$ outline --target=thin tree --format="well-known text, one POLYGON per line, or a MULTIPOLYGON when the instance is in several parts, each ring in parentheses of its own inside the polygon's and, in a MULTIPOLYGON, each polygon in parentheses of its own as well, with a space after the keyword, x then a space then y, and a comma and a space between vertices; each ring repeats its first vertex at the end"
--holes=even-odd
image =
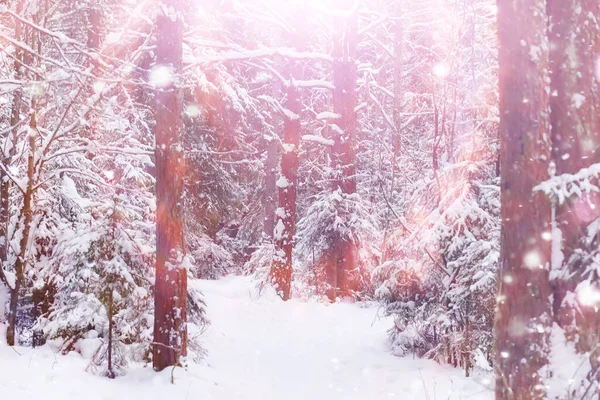
POLYGON ((294 83, 294 68, 296 61, 290 58, 288 68, 289 83, 287 87, 286 100, 284 107, 284 134, 283 149, 281 159, 281 175, 277 183, 279 194, 279 204, 275 214, 277 222, 274 229, 275 249, 274 259, 270 271, 270 279, 273 286, 281 298, 286 301, 290 298, 292 267, 292 255, 294 244, 294 239, 296 212, 297 179, 298 169, 298 153, 300 141, 300 119, 301 105, 298 90, 294 83))

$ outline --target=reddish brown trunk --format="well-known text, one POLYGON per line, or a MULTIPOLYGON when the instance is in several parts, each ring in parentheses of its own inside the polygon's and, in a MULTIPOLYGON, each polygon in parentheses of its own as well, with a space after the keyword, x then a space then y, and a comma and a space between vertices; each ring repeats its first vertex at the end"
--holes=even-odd
POLYGON ((187 295, 187 272, 185 266, 183 200, 184 154, 181 140, 183 127, 183 93, 181 87, 183 22, 181 18, 183 11, 182 2, 178 0, 167 0, 157 18, 156 68, 165 69, 171 73, 172 80, 165 86, 157 88, 155 116, 156 120, 156 156, 157 236, 153 362, 154 370, 161 370, 166 367, 180 364, 181 357, 186 355, 187 349, 186 309, 187 295), (172 14, 166 16, 164 12, 172 14))
POLYGON ((27 263, 27 253, 33 213, 32 207, 34 191, 34 157, 36 150, 36 137, 34 133, 37 128, 37 124, 35 108, 35 100, 32 100, 32 109, 29 128, 29 146, 27 178, 27 185, 23 199, 23 204, 20 223, 22 228, 22 236, 19 245, 19 253, 15 262, 14 273, 15 271, 15 284, 10 293, 10 299, 7 332, 7 344, 13 347, 16 343, 16 330, 18 305, 21 286, 24 279, 24 274, 27 263))
POLYGON ((265 217, 263 227, 263 239, 269 242, 272 240, 275 223, 276 194, 277 192, 276 185, 277 175, 278 141, 272 137, 267 140, 266 147, 265 174, 265 183, 264 206, 265 217))
POLYGON ((276 212, 276 223, 274 231, 275 247, 275 255, 270 273, 270 279, 276 291, 283 300, 290 299, 292 267, 292 255, 294 243, 296 212, 297 179, 301 105, 297 88, 293 85, 293 77, 287 90, 287 100, 285 106, 289 112, 285 115, 284 130, 284 141, 281 162, 281 177, 277 183, 279 194, 279 206, 276 212))
MULTIPOLYGON (((356 154, 355 150, 356 132, 356 113, 355 109, 357 101, 356 88, 357 71, 356 66, 356 41, 357 19, 356 12, 338 23, 341 27, 334 44, 333 79, 335 87, 333 91, 333 112, 340 116, 335 121, 333 128, 333 137, 332 158, 335 174, 333 185, 333 191, 339 190, 345 194, 352 194, 356 192, 356 154)), ((349 274, 355 269, 356 259, 355 243, 341 237, 335 239, 329 264, 326 268, 327 281, 330 287, 328 297, 333 301, 338 295, 345 296, 350 295, 353 287, 349 274)), ((347 8, 348 3, 344 1, 338 1, 339 8, 347 8)), ((339 210, 341 215, 345 210, 339 210)))
POLYGON ((88 17, 87 48, 97 50, 100 45, 100 30, 102 14, 100 9, 95 7, 99 7, 92 3, 88 12, 88 17))
POLYGON ((402 5, 402 0, 399 0, 397 4, 395 27, 394 54, 394 75, 393 73, 394 86, 393 119, 395 130, 392 134, 392 147, 393 151, 392 170, 392 194, 395 189, 395 183, 396 179, 398 158, 401 150, 402 136, 401 130, 402 120, 403 88, 402 74, 403 64, 403 50, 404 34, 403 23, 401 20, 403 14, 402 5))
MULTIPOLYGON (((270 242, 273 240, 273 232, 276 221, 275 210, 277 206, 277 189, 276 185, 278 168, 277 168, 279 152, 278 150, 279 142, 277 137, 269 137, 266 141, 266 156, 264 169, 265 175, 265 191, 263 199, 264 211, 263 236, 263 240, 270 242)), ((271 90, 273 98, 278 98, 282 95, 281 85, 279 80, 275 80, 272 84, 271 90)), ((272 122, 273 126, 279 127, 280 125, 278 120, 279 116, 275 116, 272 122)))
MULTIPOLYGON (((597 24, 590 21, 590 15, 600 15, 600 6, 597 1, 587 0, 568 1, 548 0, 548 9, 551 29, 548 35, 552 44, 550 55, 551 89, 552 95, 550 99, 553 151, 557 174, 576 173, 582 168, 600 162, 600 98, 598 94, 598 83, 594 76, 595 64, 598 57, 597 46, 600 46, 600 34, 597 24)), ((599 217, 600 199, 573 198, 562 205, 558 205, 556 211, 556 222, 562 233, 561 250, 563 254, 563 263, 554 267, 569 272, 569 276, 560 274, 553 282, 554 292, 554 319, 563 326, 571 325, 573 316, 582 314, 561 303, 568 291, 573 291, 582 278, 581 274, 585 266, 574 264, 571 258, 575 250, 581 246, 581 239, 586 236, 586 229, 590 222, 599 217)), ((596 328, 598 323, 597 313, 591 308, 582 307, 582 311, 587 314, 577 321, 579 344, 585 352, 591 349, 597 342, 596 328)))
MULTIPOLYGON (((37 125, 36 104, 38 99, 32 94, 31 101, 31 107, 28 134, 28 145, 27 183, 23 197, 23 204, 20 213, 19 226, 22 230, 18 251, 14 266, 15 281, 10 293, 9 312, 7 321, 8 322, 6 335, 8 346, 14 346, 17 341, 16 333, 17 325, 17 316, 20 292, 25 276, 25 269, 27 265, 27 253, 33 213, 33 207, 35 168, 36 141, 37 125)), ((32 33, 30 45, 32 49, 37 47, 38 53, 41 53, 41 41, 37 39, 37 35, 32 33)), ((14 139, 13 143, 16 143, 16 136, 19 111, 19 105, 15 104, 13 111, 17 113, 13 131, 14 139)), ((21 58, 20 62, 24 62, 23 54, 21 52, 21 58)), ((21 102, 20 96, 14 100, 21 102)), ((30 60, 29 65, 33 65, 33 60, 30 60)), ((36 80, 41 79, 37 75, 36 80)))
POLYGON ((111 284, 109 289, 108 304, 108 310, 107 314, 109 324, 108 331, 107 365, 107 375, 110 379, 114 379, 116 377, 115 373, 113 369, 113 343, 114 315, 113 306, 114 308, 114 299, 112 286, 111 284))
POLYGON ((550 205, 544 194, 532 192, 535 186, 548 178, 548 161, 550 157, 548 113, 548 99, 546 88, 547 48, 544 2, 537 0, 523 0, 519 2, 504 0, 499 2, 498 22, 500 46, 499 55, 501 166, 501 199, 502 203, 501 268, 496 320, 496 399, 525 400, 545 398, 543 368, 547 364, 548 332, 551 325, 550 289, 548 280, 550 257, 550 242, 542 240, 542 234, 550 229, 550 205), (531 48, 540 49, 538 62, 531 61, 531 48))
MULTIPOLYGON (((7 284, 2 270, 6 265, 8 253, 8 231, 10 196, 10 187, 11 183, 5 173, 4 169, 0 169, 0 276, 2 283, 7 284)), ((22 91, 20 88, 15 90, 12 103, 10 121, 11 131, 6 135, 10 135, 12 144, 11 149, 7 154, 2 154, 2 163, 5 169, 9 167, 15 154, 21 111, 22 91)), ((21 80, 23 69, 21 65, 23 61, 23 50, 18 46, 15 50, 15 61, 14 65, 15 75, 15 80, 21 80)), ((22 40, 22 29, 20 20, 15 20, 15 40, 19 41, 22 40)), ((19 15, 22 11, 22 2, 18 2, 16 11, 19 15)))

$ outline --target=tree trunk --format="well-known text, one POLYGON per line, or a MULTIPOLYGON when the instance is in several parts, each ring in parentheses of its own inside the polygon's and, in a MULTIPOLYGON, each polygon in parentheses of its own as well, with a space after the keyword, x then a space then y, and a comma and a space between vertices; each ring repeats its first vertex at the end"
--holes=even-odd
POLYGON ((27 263, 27 250, 29 246, 29 239, 33 214, 34 181, 36 144, 36 134, 37 126, 35 98, 32 101, 32 108, 29 129, 29 147, 27 177, 27 186, 24 194, 20 222, 22 229, 22 234, 19 246, 19 253, 15 262, 15 283, 10 293, 10 299, 7 332, 7 344, 13 347, 16 343, 16 334, 17 316, 19 297, 21 286, 25 276, 25 270, 27 263))
POLYGON ((273 238, 273 232, 275 224, 276 192, 277 169, 278 149, 278 143, 275 137, 271 137, 267 139, 266 148, 265 175, 264 213, 265 213, 263 228, 263 240, 270 242, 273 238))
MULTIPOLYGON (((551 89, 552 95, 550 99, 553 153, 557 174, 575 174, 581 169, 600 162, 600 98, 598 94, 598 83, 594 75, 597 54, 595 46, 600 46, 600 33, 597 24, 590 19, 590 15, 600 15, 600 6, 597 1, 589 0, 562 1, 557 0, 549 0, 547 8, 550 20, 549 40, 552 44, 550 56, 551 89)), ((554 260, 560 265, 552 265, 556 270, 552 284, 554 289, 554 302, 553 307, 555 320, 562 326, 566 327, 576 322, 581 350, 590 351, 597 341, 597 334, 594 332, 598 324, 598 317, 593 307, 581 306, 582 315, 567 305, 562 304, 567 292, 575 290, 577 283, 584 279, 582 275, 585 265, 575 265, 571 259, 576 249, 581 248, 581 239, 585 237, 588 224, 599 217, 600 199, 594 196, 590 199, 583 197, 569 199, 564 205, 557 205, 556 214, 556 222, 561 231, 561 242, 562 260, 554 260), (581 315, 580 321, 573 321, 573 315, 581 315)))
MULTIPOLYGON (((340 116, 335 121, 333 132, 332 160, 336 175, 333 182, 333 191, 339 190, 345 194, 352 194, 356 192, 356 154, 355 150, 356 132, 356 113, 355 109, 357 102, 356 88, 357 70, 355 57, 356 53, 357 16, 355 11, 351 16, 344 17, 343 21, 339 21, 340 30, 334 43, 333 58, 333 79, 334 83, 333 98, 333 105, 334 113, 340 116)), ((333 246, 332 256, 330 262, 334 264, 327 267, 328 282, 330 286, 329 298, 334 301, 338 294, 344 296, 350 295, 353 287, 349 274, 355 269, 356 261, 356 244, 347 238, 337 237, 333 246), (334 286, 333 280, 337 281, 334 286)), ((338 0, 336 4, 342 9, 349 4, 342 0, 338 0)), ((344 214, 344 210, 339 210, 340 214, 344 214)))
MULTIPOLYGON (((27 172, 27 183, 23 197, 23 205, 20 212, 19 225, 22 230, 19 244, 18 253, 15 261, 14 270, 15 275, 14 286, 10 291, 9 313, 7 321, 8 322, 6 336, 8 346, 14 346, 17 342, 16 332, 17 324, 17 316, 20 292, 25 276, 25 271, 27 264, 27 251, 29 247, 29 239, 33 214, 33 205, 35 174, 35 165, 37 122, 37 98, 35 94, 32 94, 31 99, 30 118, 27 137, 29 142, 27 172)), ((37 32, 31 33, 31 40, 30 47, 36 49, 41 55, 41 41, 37 36, 37 32)), ((14 128, 13 132, 15 145, 18 128, 14 128)), ((33 65, 35 60, 31 59, 28 64, 33 65)), ((20 62, 27 63, 23 56, 20 62)), ((18 112, 18 104, 13 110, 18 112)), ((18 122, 18 118, 15 118, 15 126, 18 122)), ((37 75, 36 80, 41 79, 37 75)))
POLYGON ((157 235, 153 361, 154 370, 159 371, 169 366, 179 365, 187 350, 186 304, 187 296, 187 273, 185 262, 183 202, 184 172, 185 165, 182 142, 183 122, 183 97, 181 71, 182 73, 183 3, 179 0, 166 0, 162 9, 157 18, 156 68, 161 70, 160 75, 168 74, 169 78, 164 86, 157 87, 155 112, 156 124, 156 157, 157 235))
MULTIPOLYGON (((9 168, 16 151, 17 139, 21 112, 22 90, 19 88, 14 91, 10 117, 10 125, 12 128, 7 135, 10 135, 11 146, 9 150, 2 149, 2 161, 3 167, 0 171, 0 273, 1 283, 8 284, 4 275, 3 269, 6 265, 8 254, 8 239, 10 196, 10 187, 11 183, 3 168, 9 168)), ((22 77, 23 50, 17 46, 15 50, 15 63, 14 61, 15 80, 19 81, 22 77)), ((15 19, 15 41, 22 41, 22 28, 20 20, 15 19)), ((18 2, 16 13, 20 15, 22 11, 22 2, 18 2)), ((5 143, 10 142, 7 137, 5 143)))
POLYGON ((87 37, 87 48, 95 50, 99 49, 100 43, 100 29, 101 25, 102 13, 100 6, 93 3, 91 3, 89 7, 87 18, 88 18, 87 37))
POLYGON ((403 95, 404 97, 402 74, 403 76, 403 52, 404 30, 402 18, 403 10, 402 6, 403 0, 399 0, 397 4, 395 27, 394 50, 394 75, 393 73, 394 85, 393 119, 395 130, 393 133, 392 142, 393 157, 392 164, 392 186, 391 195, 396 189, 395 185, 397 177, 397 164, 401 149, 402 137, 401 127, 402 123, 402 113, 403 95))
POLYGON ((109 326, 108 329, 108 337, 107 360, 107 377, 113 380, 116 376, 113 369, 113 345, 114 313, 113 309, 114 305, 114 297, 112 285, 109 285, 108 308, 107 313, 109 326))
POLYGON ((290 296, 292 269, 292 255, 294 244, 294 239, 296 212, 298 157, 300 129, 300 118, 301 106, 298 91, 293 82, 293 73, 290 73, 290 84, 287 90, 287 99, 284 107, 290 112, 284 116, 284 141, 281 162, 281 176, 277 183, 279 194, 279 206, 276 213, 276 223, 274 232, 275 246, 275 254, 270 273, 270 279, 279 296, 284 300, 288 300, 290 296))
POLYGON ((500 110, 501 166, 501 268, 496 320, 496 399, 524 400, 545 398, 543 369, 547 362, 549 331, 551 327, 551 316, 549 276, 550 242, 542 239, 542 234, 550 229, 551 212, 549 202, 544 194, 532 191, 536 185, 547 179, 550 154, 548 113, 547 74, 548 61, 546 29, 545 2, 540 0, 501 0, 498 5, 500 110), (531 58, 531 48, 539 50, 539 59, 534 62, 531 58))

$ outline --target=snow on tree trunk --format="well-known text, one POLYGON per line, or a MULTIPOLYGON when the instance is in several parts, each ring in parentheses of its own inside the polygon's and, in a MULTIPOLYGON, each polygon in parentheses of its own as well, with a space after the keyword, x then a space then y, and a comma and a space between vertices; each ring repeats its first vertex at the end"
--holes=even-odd
MULTIPOLYGON (((333 183, 333 191, 340 191, 345 194, 352 194, 356 192, 356 156, 355 147, 357 94, 356 89, 357 70, 356 61, 356 42, 357 20, 356 10, 348 10, 349 15, 341 18, 338 23, 341 28, 337 33, 333 50, 333 111, 339 116, 332 126, 333 137, 332 160, 335 171, 333 183)), ((348 274, 355 269, 356 261, 356 245, 350 238, 342 236, 338 232, 333 245, 331 257, 326 269, 327 280, 330 287, 328 296, 333 302, 338 295, 346 296, 351 294, 352 286, 348 274)), ((347 2, 338 0, 337 5, 342 9, 347 7, 347 2)), ((344 210, 338 210, 340 215, 344 215, 344 210)))
POLYGON ((22 229, 21 238, 19 242, 19 252, 15 262, 14 273, 15 271, 15 280, 10 295, 9 313, 7 331, 7 344, 13 347, 16 343, 16 335, 17 311, 21 286, 25 277, 24 271, 27 264, 27 251, 29 247, 29 240, 33 214, 32 207, 34 193, 36 141, 36 136, 35 132, 37 128, 36 109, 36 99, 33 95, 31 110, 28 139, 29 143, 28 155, 27 178, 27 184, 23 198, 23 204, 20 215, 20 228, 22 229))
POLYGON ((157 17, 156 63, 151 72, 151 78, 156 87, 155 111, 156 125, 156 171, 157 223, 154 339, 153 350, 153 369, 160 371, 166 367, 180 364, 187 351, 186 303, 187 299, 187 272, 185 264, 183 198, 184 157, 182 144, 183 122, 183 96, 181 76, 182 69, 183 3, 179 0, 165 0, 157 17))
MULTIPOLYGON (((26 185, 23 194, 23 203, 19 217, 18 227, 21 231, 17 256, 14 265, 14 270, 15 278, 10 293, 9 312, 7 321, 8 323, 6 335, 8 346, 14 346, 17 342, 16 332, 17 322, 17 314, 21 287, 25 278, 25 270, 28 260, 27 258, 30 241, 30 234, 33 216, 34 186, 36 178, 36 152, 37 122, 37 110, 38 96, 34 91, 31 96, 31 102, 29 122, 27 133, 28 146, 27 153, 27 166, 26 185)), ((41 54, 41 41, 36 30, 30 33, 30 46, 41 54)), ((37 67, 40 61, 31 59, 29 62, 25 61, 25 64, 31 65, 37 67)), ((34 76, 38 82, 42 79, 38 74, 34 76)), ((34 15, 34 22, 38 22, 39 15, 34 15)))
POLYGON ((394 82, 393 120, 395 129, 392 138, 392 148, 393 152, 392 169, 392 195, 395 188, 397 169, 397 164, 401 149, 402 137, 401 127, 402 123, 403 84, 402 80, 403 62, 404 26, 403 28, 404 21, 401 19, 403 11, 403 0, 399 0, 396 7, 396 20, 394 25, 395 29, 394 52, 394 72, 393 76, 394 82))
MULTIPOLYGON (((3 149, 2 160, 2 164, 4 168, 0 169, 0 276, 2 283, 8 287, 9 293, 12 289, 12 285, 8 282, 3 269, 6 265, 8 255, 9 239, 8 241, 9 223, 10 189, 11 183, 4 169, 9 167, 16 152, 17 137, 18 133, 21 111, 21 105, 23 93, 21 89, 17 89, 14 94, 11 108, 10 121, 11 130, 9 134, 11 138, 6 140, 11 143, 8 150, 3 149)), ((23 52, 21 48, 17 47, 15 51, 14 74, 15 80, 20 80, 23 74, 23 69, 21 65, 23 61, 23 52)), ((22 37, 21 21, 15 21, 15 40, 20 41, 22 37)), ((19 15, 22 11, 22 2, 18 2, 16 11, 19 15)))
MULTIPOLYGON (((573 174, 600 161, 600 117, 598 85, 594 72, 597 54, 593 49, 600 44, 600 32, 596 19, 600 12, 600 6, 597 1, 583 0, 570 1, 548 0, 548 8, 550 23, 549 39, 552 44, 550 54, 551 94, 550 100, 553 154, 557 174, 573 174)), ((555 320, 563 327, 576 323, 581 350, 589 352, 596 343, 595 335, 598 325, 598 314, 590 307, 582 307, 576 312, 577 305, 563 302, 568 292, 574 292, 578 282, 584 279, 585 265, 571 258, 579 247, 581 239, 587 236, 588 225, 599 216, 600 199, 594 195, 588 197, 574 197, 556 207, 556 223, 561 232, 562 265, 553 265, 554 309, 555 320), (579 321, 573 321, 574 315, 580 316, 579 321)))
POLYGON ((498 3, 500 108, 501 170, 501 268, 496 320, 496 399, 545 399, 544 368, 547 364, 548 343, 551 324, 550 288, 549 283, 550 243, 544 234, 549 231, 551 218, 550 205, 545 196, 532 190, 539 183, 547 179, 550 154, 548 110, 548 64, 545 1, 535 0, 512 1, 505 0, 498 3), (532 48, 538 59, 532 60, 532 48))
POLYGON ((275 137, 268 137, 266 141, 265 180, 264 207, 263 239, 270 242, 272 240, 275 223, 276 195, 277 191, 276 185, 277 175, 278 143, 275 137))
POLYGON ((274 258, 270 272, 270 279, 272 284, 280 297, 284 300, 290 299, 292 268, 292 255, 294 244, 294 239, 296 212, 297 179, 298 167, 298 151, 300 139, 300 119, 301 105, 298 91, 293 82, 293 74, 289 74, 291 78, 287 91, 287 98, 284 108, 289 111, 284 114, 284 138, 281 162, 281 175, 276 184, 279 191, 279 201, 276 213, 276 222, 274 230, 275 250, 274 258))

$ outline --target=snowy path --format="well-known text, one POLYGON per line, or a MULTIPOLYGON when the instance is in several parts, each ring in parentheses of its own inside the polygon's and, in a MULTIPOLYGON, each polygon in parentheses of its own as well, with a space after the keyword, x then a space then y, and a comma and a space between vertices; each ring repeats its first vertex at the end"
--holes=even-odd
POLYGON ((464 378, 462 371, 428 361, 390 356, 385 332, 392 322, 374 319, 377 310, 350 304, 321 304, 314 302, 291 301, 286 303, 267 298, 251 299, 248 278, 232 277, 216 282, 200 282, 206 297, 211 326, 204 336, 204 343, 209 352, 208 359, 209 366, 193 366, 186 372, 179 370, 176 375, 176 385, 169 384, 170 372, 156 374, 146 368, 134 368, 124 377, 111 382, 84 372, 86 361, 76 354, 55 357, 48 348, 35 350, 19 349, 21 356, 0 344, 0 393, 17 395, 9 398, 27 399, 39 396, 45 399, 128 400, 133 399, 272 400, 337 400, 419 399, 456 400, 460 399, 489 400, 494 396, 481 382, 482 378, 464 378))

